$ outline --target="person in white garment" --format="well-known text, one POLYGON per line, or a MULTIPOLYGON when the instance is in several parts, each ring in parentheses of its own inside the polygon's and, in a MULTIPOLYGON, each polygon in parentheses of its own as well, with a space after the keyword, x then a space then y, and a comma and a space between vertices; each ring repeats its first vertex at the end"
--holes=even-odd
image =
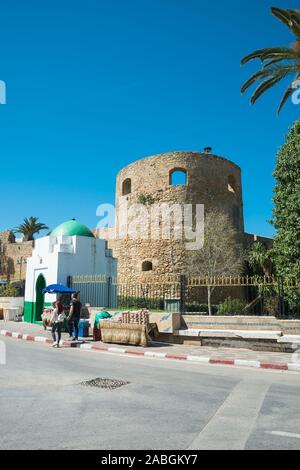
POLYGON ((54 304, 54 308, 53 315, 51 320, 52 326, 52 335, 54 343, 53 342, 52 347, 59 347, 59 344, 61 339, 61 335, 64 319, 65 321, 66 316, 64 312, 64 308, 61 302, 57 300, 54 304), (57 340, 56 337, 56 331, 57 333, 57 340))

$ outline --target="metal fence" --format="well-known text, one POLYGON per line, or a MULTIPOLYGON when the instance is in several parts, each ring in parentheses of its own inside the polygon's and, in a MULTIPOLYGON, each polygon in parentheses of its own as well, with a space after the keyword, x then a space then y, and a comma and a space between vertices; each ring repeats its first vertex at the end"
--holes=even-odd
POLYGON ((117 287, 116 280, 111 277, 108 277, 104 275, 96 275, 94 276, 76 276, 68 278, 68 286, 80 293, 81 302, 85 304, 89 304, 93 307, 117 308, 117 287))
POLYGON ((205 277, 190 277, 182 275, 165 277, 162 281, 148 275, 146 280, 140 283, 133 284, 118 282, 116 279, 104 276, 78 276, 69 278, 69 286, 80 292, 82 302, 87 303, 94 307, 99 307, 125 309, 132 309, 147 308, 153 310, 175 311, 183 313, 208 313, 208 291, 211 291, 211 301, 213 313, 226 314, 236 314, 275 315, 281 317, 291 316, 295 317, 300 316, 300 301, 298 306, 292 305, 286 300, 286 293, 293 291, 300 295, 300 280, 294 279, 285 279, 273 276, 249 276, 205 277))

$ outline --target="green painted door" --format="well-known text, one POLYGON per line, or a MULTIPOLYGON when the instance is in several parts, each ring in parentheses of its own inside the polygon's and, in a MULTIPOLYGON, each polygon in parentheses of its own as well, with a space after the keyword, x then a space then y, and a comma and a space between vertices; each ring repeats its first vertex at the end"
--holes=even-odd
POLYGON ((36 322, 41 321, 41 316, 43 311, 44 305, 44 295, 42 291, 46 286, 46 281, 43 275, 44 274, 40 274, 37 279, 36 284, 36 298, 34 311, 34 315, 33 322, 36 322))

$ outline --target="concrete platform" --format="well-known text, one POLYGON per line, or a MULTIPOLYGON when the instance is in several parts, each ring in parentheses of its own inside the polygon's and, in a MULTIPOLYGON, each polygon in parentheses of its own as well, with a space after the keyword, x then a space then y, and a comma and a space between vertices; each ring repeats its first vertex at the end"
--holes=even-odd
POLYGON ((175 336, 194 337, 211 337, 228 338, 267 339, 271 339, 278 340, 282 335, 281 331, 277 331, 253 330, 235 330, 201 329, 196 329, 192 328, 194 329, 178 330, 175 332, 175 336))
POLYGON ((205 329, 190 328, 177 330, 166 341, 177 344, 221 347, 236 348, 245 348, 257 351, 267 351, 292 353, 300 346, 300 335, 285 335, 279 330, 257 330, 205 329))

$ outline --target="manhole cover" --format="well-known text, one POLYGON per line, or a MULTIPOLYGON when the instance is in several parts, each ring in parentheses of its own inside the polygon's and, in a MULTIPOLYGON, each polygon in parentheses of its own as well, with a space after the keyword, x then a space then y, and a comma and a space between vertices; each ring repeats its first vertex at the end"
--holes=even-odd
POLYGON ((119 388, 130 383, 130 382, 126 381, 113 379, 105 378, 97 378, 86 381, 79 383, 84 386, 101 388, 106 389, 114 389, 119 388))

